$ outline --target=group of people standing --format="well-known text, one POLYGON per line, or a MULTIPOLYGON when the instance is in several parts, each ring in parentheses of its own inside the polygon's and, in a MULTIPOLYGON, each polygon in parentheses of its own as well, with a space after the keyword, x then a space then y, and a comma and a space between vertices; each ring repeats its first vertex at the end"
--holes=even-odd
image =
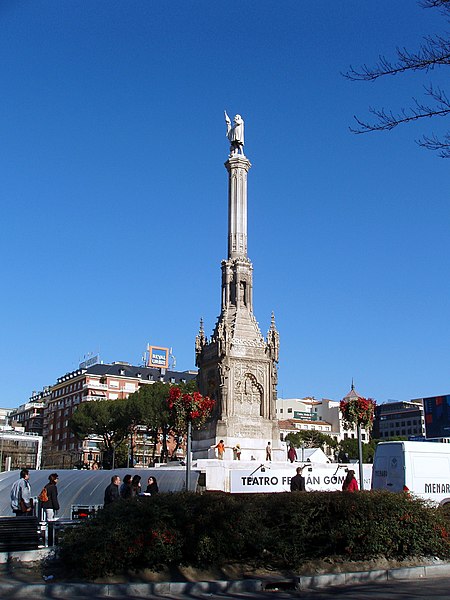
MULTIPOLYGON (((130 475, 125 475, 122 485, 119 475, 113 475, 110 483, 105 490, 104 497, 104 504, 105 506, 117 500, 131 498, 140 495, 153 495, 159 492, 157 481, 155 477, 151 476, 148 479, 146 488, 144 492, 141 491, 141 477, 138 475, 130 475)), ((25 468, 20 471, 20 478, 12 485, 10 496, 10 503, 12 511, 16 516, 34 516, 35 513, 30 481, 30 474, 28 469, 25 468)), ((56 519, 56 514, 60 507, 58 499, 58 485, 59 477, 57 473, 53 473, 48 476, 48 482, 44 487, 38 496, 39 508, 43 510, 43 516, 46 521, 52 521, 56 519)))
MULTIPOLYGON (((33 498, 31 492, 31 488, 29 470, 25 468, 20 471, 20 477, 12 486, 10 495, 11 503, 11 509, 16 516, 33 516, 34 512, 33 498)), ((44 520, 51 521, 55 520, 57 510, 59 510, 58 493, 57 485, 58 481, 58 473, 51 473, 48 478, 48 482, 44 487, 38 497, 40 507, 44 512, 44 520)))
MULTIPOLYGON (((295 476, 291 478, 290 488, 291 492, 298 491, 306 491, 306 483, 305 478, 302 473, 304 466, 300 467, 297 467, 295 476)), ((346 477, 342 485, 342 491, 358 491, 359 489, 358 483, 356 479, 354 470, 348 470, 346 477)))
POLYGON ((141 495, 153 495, 159 492, 159 490, 156 478, 152 476, 148 477, 147 486, 144 492, 142 492, 141 480, 141 476, 126 474, 121 484, 121 478, 117 475, 113 475, 111 478, 111 482, 105 490, 104 497, 104 507, 119 500, 131 498, 141 495))
MULTIPOLYGON (((223 460, 226 448, 226 447, 222 438, 214 448, 217 450, 217 456, 219 460, 223 460)), ((241 461, 241 448, 239 442, 232 448, 233 454, 233 460, 241 461)), ((270 440, 267 444, 265 451, 266 453, 266 461, 272 461, 272 448, 270 440)), ((251 460, 254 460, 253 456, 251 460)))

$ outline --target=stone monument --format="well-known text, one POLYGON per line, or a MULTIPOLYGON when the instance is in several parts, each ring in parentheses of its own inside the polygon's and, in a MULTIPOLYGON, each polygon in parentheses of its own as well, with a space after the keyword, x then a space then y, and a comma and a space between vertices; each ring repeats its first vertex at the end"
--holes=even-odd
POLYGON ((199 370, 198 379, 200 392, 213 398, 216 402, 212 418, 202 430, 193 433, 193 459, 212 458, 216 455, 214 448, 220 440, 224 441, 226 449, 224 459, 233 458, 232 450, 239 443, 242 460, 265 460, 267 442, 272 446, 272 460, 285 459, 284 453, 281 449, 276 412, 277 386, 277 365, 279 357, 279 337, 273 313, 266 341, 263 337, 253 313, 253 266, 247 255, 247 177, 251 164, 244 154, 244 121, 240 115, 236 115, 233 126, 225 111, 228 139, 231 145, 229 159, 224 163, 228 173, 228 258, 222 261, 221 311, 210 340, 205 335, 202 319, 196 341, 196 363, 199 370))

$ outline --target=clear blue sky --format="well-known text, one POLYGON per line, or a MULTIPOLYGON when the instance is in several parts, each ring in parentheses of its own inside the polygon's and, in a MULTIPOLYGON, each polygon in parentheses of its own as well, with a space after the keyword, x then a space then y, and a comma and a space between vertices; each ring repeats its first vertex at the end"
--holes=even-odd
POLYGON ((369 105, 397 109, 408 106, 412 96, 421 97, 423 83, 444 81, 444 74, 437 72, 384 79, 371 84, 350 82, 340 75, 351 65, 373 64, 381 52, 391 56, 397 45, 416 48, 422 36, 448 28, 437 11, 421 9, 415 1, 386 0, 213 2, 209 0, 82 0, 1 0, 0 5, 0 192, 2 204, 1 235, 1 407, 13 407, 26 402, 31 393, 77 367, 84 354, 100 351, 103 361, 125 360, 137 364, 148 343, 172 347, 180 371, 195 367, 194 342, 201 316, 210 336, 220 309, 220 262, 227 254, 227 175, 224 165, 228 151, 222 110, 243 115, 246 126, 246 154, 253 164, 249 177, 249 256, 254 266, 254 310, 264 336, 274 310, 281 340, 278 393, 283 397, 313 396, 340 399, 348 392, 353 376, 358 391, 380 402, 449 393, 450 286, 449 267, 449 163, 413 143, 424 132, 444 132, 446 121, 428 121, 386 133, 355 136, 348 131, 354 114, 366 118, 369 105))

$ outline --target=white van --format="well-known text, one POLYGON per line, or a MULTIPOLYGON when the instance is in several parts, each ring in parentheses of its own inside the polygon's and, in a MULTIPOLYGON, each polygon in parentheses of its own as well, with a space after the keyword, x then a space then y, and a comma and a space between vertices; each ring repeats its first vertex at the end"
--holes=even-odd
POLYGON ((372 490, 382 489, 394 492, 408 491, 422 498, 431 500, 442 505, 450 502, 450 444, 429 442, 392 441, 394 442, 380 442, 376 448, 373 465, 372 480, 372 490))

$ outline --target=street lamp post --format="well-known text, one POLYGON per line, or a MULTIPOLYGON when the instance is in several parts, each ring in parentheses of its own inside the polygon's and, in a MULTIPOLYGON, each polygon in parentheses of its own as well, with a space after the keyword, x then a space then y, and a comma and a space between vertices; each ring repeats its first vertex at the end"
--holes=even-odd
POLYGON ((359 464, 360 490, 364 490, 363 466, 363 460, 362 441, 361 430, 361 426, 358 422, 357 427, 358 450, 359 464))
POLYGON ((186 462, 186 491, 190 491, 191 473, 191 453, 192 431, 192 424, 190 419, 188 419, 187 434, 187 439, 186 462))

